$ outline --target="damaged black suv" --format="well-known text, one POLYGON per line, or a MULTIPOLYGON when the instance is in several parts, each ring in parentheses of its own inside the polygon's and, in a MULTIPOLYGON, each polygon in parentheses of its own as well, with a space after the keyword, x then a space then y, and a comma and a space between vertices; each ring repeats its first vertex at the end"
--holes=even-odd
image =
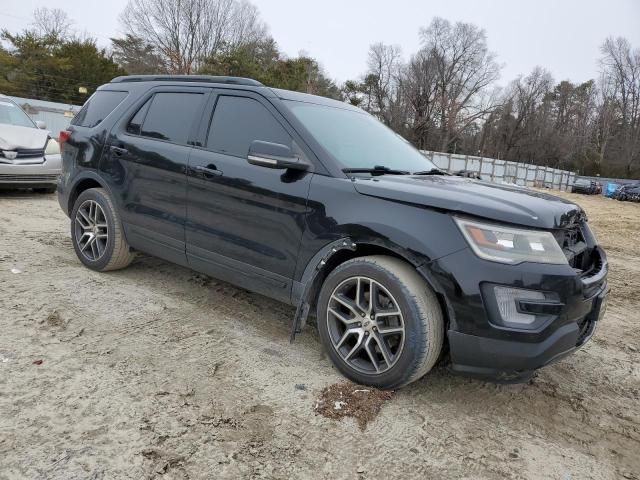
POLYGON ((70 218, 73 244, 79 260, 93 270, 106 271, 127 267, 137 250, 185 266, 298 307, 292 323, 292 339, 303 327, 310 311, 316 314, 319 333, 330 358, 344 375, 357 382, 384 388, 396 388, 421 378, 440 360, 455 372, 506 382, 524 381, 537 369, 581 347, 591 338, 605 311, 607 260, 589 227, 585 213, 573 203, 543 193, 445 174, 400 137, 358 108, 321 97, 269 88, 253 80, 228 77, 133 76, 116 78, 96 91, 60 138, 64 169, 58 187, 60 205, 70 218))

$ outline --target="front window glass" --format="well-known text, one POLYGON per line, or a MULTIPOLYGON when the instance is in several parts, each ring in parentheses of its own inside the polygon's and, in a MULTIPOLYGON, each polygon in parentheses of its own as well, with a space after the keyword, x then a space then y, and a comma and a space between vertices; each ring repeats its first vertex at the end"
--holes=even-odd
POLYGON ((217 152, 240 157, 246 157, 252 142, 257 140, 281 144, 292 147, 292 139, 284 128, 262 104, 256 100, 245 97, 220 96, 216 105, 207 142, 207 148, 217 152))
POLYGON ((310 133, 335 159, 344 168, 372 168, 376 166, 382 166, 392 169, 413 172, 428 171, 437 167, 410 144, 372 116, 363 112, 297 101, 285 100, 288 107, 310 133))
POLYGON ((30 119, 26 113, 13 102, 5 99, 0 99, 0 124, 6 124, 18 126, 35 128, 34 122, 30 119))

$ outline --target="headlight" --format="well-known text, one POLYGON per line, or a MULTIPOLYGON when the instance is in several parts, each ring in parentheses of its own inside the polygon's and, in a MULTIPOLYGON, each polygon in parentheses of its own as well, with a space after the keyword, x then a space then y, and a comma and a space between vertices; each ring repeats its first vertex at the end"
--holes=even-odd
POLYGON ((58 143, 55 139, 49 138, 45 148, 45 155, 48 155, 59 154, 60 152, 59 144, 58 143))
POLYGON ((514 228, 488 223, 482 223, 461 218, 453 217, 475 254, 484 259, 501 263, 514 264, 525 262, 556 264, 568 264, 567 259, 554 237, 550 232, 514 228))

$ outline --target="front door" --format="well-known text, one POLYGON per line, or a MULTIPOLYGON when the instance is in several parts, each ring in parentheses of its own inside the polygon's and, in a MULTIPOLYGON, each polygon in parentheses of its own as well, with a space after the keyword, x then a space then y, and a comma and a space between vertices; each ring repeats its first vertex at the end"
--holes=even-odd
POLYGON ((186 235, 188 261, 193 268, 280 300, 289 301, 291 285, 303 229, 311 173, 266 168, 248 163, 247 156, 251 142, 258 140, 287 145, 303 156, 294 139, 295 133, 270 103, 257 94, 249 92, 228 93, 221 91, 212 96, 209 109, 205 113, 205 128, 202 135, 203 147, 195 147, 190 156, 188 172, 188 199, 186 235))

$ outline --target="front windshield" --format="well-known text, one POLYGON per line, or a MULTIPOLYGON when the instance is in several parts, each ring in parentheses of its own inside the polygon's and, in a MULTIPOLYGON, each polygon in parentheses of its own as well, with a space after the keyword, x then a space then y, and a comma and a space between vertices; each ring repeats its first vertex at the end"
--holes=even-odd
POLYGON ((418 172, 427 171, 438 168, 408 142, 370 115, 351 110, 297 101, 286 100, 286 104, 294 115, 315 138, 335 159, 344 168, 370 168, 381 166, 391 169, 418 172))
POLYGON ((35 128, 34 124, 26 113, 25 113, 14 103, 8 100, 0 98, 0 124, 6 124, 18 126, 35 128))

